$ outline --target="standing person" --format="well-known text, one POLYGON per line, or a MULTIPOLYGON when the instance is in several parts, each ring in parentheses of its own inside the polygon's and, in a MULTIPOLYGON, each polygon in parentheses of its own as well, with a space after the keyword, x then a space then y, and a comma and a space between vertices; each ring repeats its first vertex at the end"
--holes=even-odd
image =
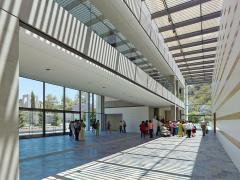
POLYGON ((84 122, 82 121, 84 120, 80 120, 79 124, 80 124, 81 129, 79 135, 79 140, 80 140, 84 141, 85 139, 85 128, 86 126, 84 122))
POLYGON ((185 136, 186 135, 186 131, 185 124, 186 126, 185 121, 182 121, 182 133, 183 135, 181 136, 185 136))
POLYGON ((169 121, 169 125, 171 134, 173 137, 173 125, 172 121, 169 121))
POLYGON ((195 137, 196 129, 196 127, 193 123, 192 125, 192 137, 195 137))
POLYGON ((158 118, 157 123, 157 129, 156 136, 160 135, 161 137, 161 131, 162 123, 158 118))
POLYGON ((147 119, 145 122, 145 134, 149 134, 149 124, 147 119))
POLYGON ((73 121, 70 121, 69 125, 69 129, 70 133, 69 131, 69 136, 74 136, 73 133, 74 135, 73 127, 72 129, 73 123, 73 121))
POLYGON ((99 136, 100 127, 100 123, 99 120, 97 120, 96 125, 96 136, 99 136))
POLYGON ((177 135, 176 132, 177 125, 175 120, 174 122, 173 120, 173 136, 177 135))
POLYGON ((145 138, 145 122, 143 120, 142 122, 139 127, 140 127, 141 137, 141 138, 145 138))
POLYGON ((178 125, 178 135, 179 137, 183 137, 183 132, 182 134, 183 129, 183 125, 181 121, 180 121, 178 125))
POLYGON ((107 130, 109 133, 110 135, 111 133, 111 124, 109 120, 107 123, 107 130))
POLYGON ((149 132, 150 138, 153 138, 153 125, 152 120, 149 120, 148 126, 149 128, 149 132))
POLYGON ((191 138, 191 134, 192 128, 191 123, 187 121, 186 125, 185 126, 187 133, 187 137, 190 138, 191 138))
POLYGON ((123 133, 126 133, 126 125, 127 127, 125 120, 123 120, 123 133))
POLYGON ((123 131, 123 124, 122 120, 120 120, 119 127, 120 133, 124 132, 123 131))
POLYGON ((79 139, 79 127, 80 129, 78 121, 76 119, 74 122, 74 132, 75 140, 78 141, 79 139))
POLYGON ((201 123, 201 127, 203 136, 205 136, 206 132, 206 123, 204 119, 201 123))
POLYGON ((92 126, 92 133, 95 134, 96 126, 96 119, 94 119, 92 126))

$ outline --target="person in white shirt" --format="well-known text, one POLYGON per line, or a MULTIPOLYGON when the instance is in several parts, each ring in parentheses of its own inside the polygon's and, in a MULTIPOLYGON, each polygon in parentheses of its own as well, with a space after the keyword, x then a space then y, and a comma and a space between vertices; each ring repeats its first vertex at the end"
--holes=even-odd
POLYGON ((185 126, 187 133, 187 137, 190 138, 191 138, 192 124, 191 123, 187 121, 187 122, 185 126))

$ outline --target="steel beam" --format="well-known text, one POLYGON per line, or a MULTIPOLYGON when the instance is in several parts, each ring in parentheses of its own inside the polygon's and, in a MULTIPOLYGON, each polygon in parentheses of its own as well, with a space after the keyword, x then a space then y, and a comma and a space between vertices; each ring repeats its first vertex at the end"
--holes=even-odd
POLYGON ((199 67, 185 68, 179 70, 182 72, 187 71, 198 70, 203 69, 207 69, 214 68, 214 65, 211 65, 205 66, 204 65, 199 67))
POLYGON ((189 55, 196 54, 204 52, 216 51, 216 47, 209 47, 211 48, 200 49, 192 51, 185 52, 181 53, 177 53, 172 55, 174 57, 186 56, 189 55))
POLYGON ((182 72, 182 75, 190 75, 202 73, 206 73, 213 72, 213 69, 204 69, 206 70, 202 70, 190 72, 186 71, 187 72, 182 72))
POLYGON ((217 38, 213 38, 209 39, 201 41, 191 42, 193 43, 182 44, 180 47, 180 45, 169 47, 169 50, 172 51, 174 50, 187 48, 196 46, 206 44, 213 43, 217 42, 217 38))
POLYGON ((193 63, 189 63, 178 65, 179 68, 186 67, 194 66, 201 65, 212 64, 216 61, 212 60, 208 60, 210 61, 202 61, 193 63))
POLYGON ((199 5, 206 2, 211 1, 209 0, 191 0, 193 1, 189 1, 185 3, 180 4, 176 6, 166 9, 165 9, 161 11, 156 12, 152 14, 151 13, 151 18, 153 19, 163 16, 176 12, 192 7, 199 5))
POLYGON ((167 42, 165 43, 175 41, 188 38, 196 36, 210 33, 217 32, 219 30, 219 26, 217 26, 210 28, 201 30, 188 33, 180 35, 176 37, 177 36, 166 38, 165 39, 164 41, 167 42))
POLYGON ((214 58, 217 56, 214 54, 209 55, 199 56, 188 58, 176 60, 175 59, 176 63, 188 62, 198 60, 205 59, 203 60, 210 58, 214 58))
POLYGON ((200 73, 204 73, 213 72, 213 69, 200 69, 197 71, 195 71, 189 72, 190 71, 182 72, 183 75, 191 75, 200 73))
POLYGON ((204 21, 206 21, 212 19, 217 18, 221 16, 221 11, 216 11, 218 12, 215 12, 205 15, 201 17, 197 17, 192 19, 188 19, 188 20, 176 23, 174 25, 170 25, 162 27, 159 28, 159 32, 169 31, 170 30, 174 30, 174 29, 186 26, 197 23, 204 21))

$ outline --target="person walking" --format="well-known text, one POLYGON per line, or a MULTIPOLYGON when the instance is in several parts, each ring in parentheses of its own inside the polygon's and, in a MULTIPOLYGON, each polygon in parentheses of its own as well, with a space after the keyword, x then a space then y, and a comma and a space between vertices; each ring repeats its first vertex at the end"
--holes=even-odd
POLYGON ((99 120, 97 120, 96 125, 96 136, 99 136, 100 127, 100 123, 99 120))
POLYGON ((204 119, 201 123, 202 135, 205 136, 206 132, 206 128, 207 124, 205 120, 204 119))
POLYGON ((123 120, 123 133, 126 133, 126 125, 127 127, 125 120, 123 120))
POLYGON ((79 123, 77 119, 74 121, 74 136, 76 141, 79 141, 79 133, 81 126, 80 128, 79 123))
POLYGON ((161 136, 161 131, 162 123, 158 118, 157 123, 157 129, 156 136, 160 136, 159 135, 161 136))
POLYGON ((150 138, 153 138, 153 124, 152 120, 149 120, 148 126, 149 128, 149 132, 150 138))
POLYGON ((149 125, 148 120, 146 120, 145 123, 145 135, 148 134, 149 134, 149 128, 148 123, 149 125))
POLYGON ((187 121, 186 125, 185 126, 187 134, 187 137, 190 138, 191 138, 191 135, 192 127, 191 123, 187 121))
POLYGON ((119 127, 120 133, 123 133, 123 124, 122 120, 120 120, 119 127))
POLYGON ((85 139, 85 128, 86 126, 84 122, 82 121, 84 120, 80 120, 79 123, 80 128, 81 126, 79 136, 79 140, 84 141, 85 139))
POLYGON ((145 138, 145 122, 143 120, 142 122, 139 127, 140 127, 141 137, 141 138, 145 138))
POLYGON ((107 130, 109 133, 110 135, 111 133, 111 124, 109 120, 107 123, 107 130))

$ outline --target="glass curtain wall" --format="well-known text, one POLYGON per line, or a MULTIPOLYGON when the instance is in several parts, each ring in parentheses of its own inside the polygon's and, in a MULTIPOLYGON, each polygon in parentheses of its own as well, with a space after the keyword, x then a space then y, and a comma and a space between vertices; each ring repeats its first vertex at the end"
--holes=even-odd
POLYGON ((85 130, 90 130, 91 125, 94 120, 96 120, 96 114, 99 114, 98 117, 102 117, 102 112, 96 113, 97 106, 96 97, 99 95, 78 90, 68 88, 34 80, 29 79, 20 77, 19 80, 19 136, 31 136, 36 135, 41 136, 53 134, 64 134, 69 132, 69 122, 76 120, 83 119, 88 126, 85 130))

